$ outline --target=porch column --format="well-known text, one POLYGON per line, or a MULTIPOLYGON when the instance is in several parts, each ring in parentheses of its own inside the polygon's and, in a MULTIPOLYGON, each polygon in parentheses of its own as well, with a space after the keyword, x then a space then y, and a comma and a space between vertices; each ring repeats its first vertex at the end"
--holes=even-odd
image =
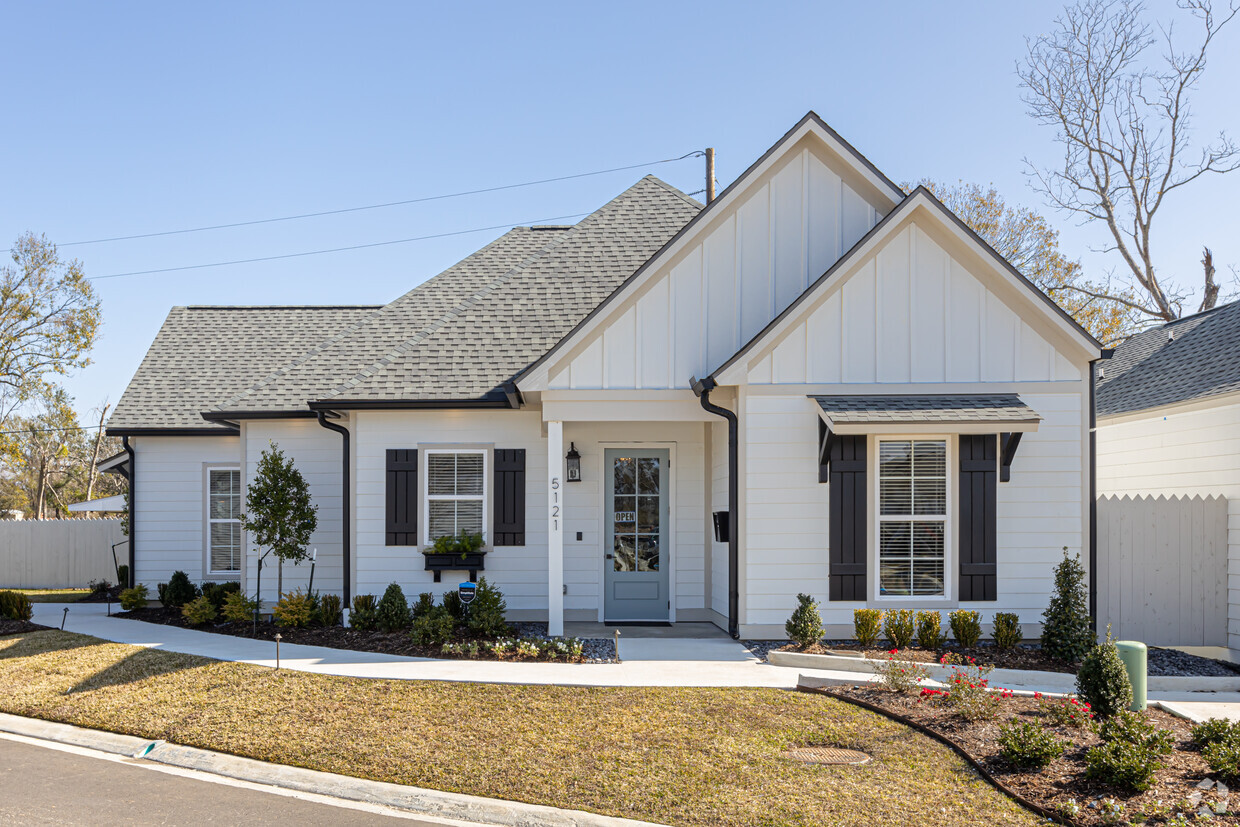
POLYGON ((562 421, 547 421, 548 480, 548 635, 561 637, 564 633, 563 564, 563 425, 562 421))

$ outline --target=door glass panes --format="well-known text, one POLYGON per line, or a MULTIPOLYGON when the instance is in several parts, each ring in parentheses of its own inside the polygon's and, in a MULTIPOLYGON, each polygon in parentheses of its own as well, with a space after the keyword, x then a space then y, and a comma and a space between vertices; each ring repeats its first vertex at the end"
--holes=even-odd
POLYGON ((613 476, 613 571, 658 571, 660 566, 661 490, 662 461, 658 458, 642 458, 622 457, 614 459, 613 476))
POLYGON ((945 594, 945 528, 947 516, 947 479, 946 440, 882 440, 879 445, 879 581, 881 594, 892 596, 939 596, 945 594))
POLYGON ((207 506, 208 528, 208 566, 212 572, 240 572, 242 547, 239 518, 241 513, 241 486, 239 469, 209 469, 207 506))

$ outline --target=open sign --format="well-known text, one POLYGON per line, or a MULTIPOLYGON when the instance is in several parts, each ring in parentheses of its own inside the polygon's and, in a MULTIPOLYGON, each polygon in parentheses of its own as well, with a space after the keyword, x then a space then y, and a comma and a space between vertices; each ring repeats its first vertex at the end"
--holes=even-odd
POLYGON ((476 598, 477 588, 476 582, 463 582, 458 585, 458 594, 463 605, 468 605, 476 598))
POLYGON ((634 511, 616 511, 614 515, 616 523, 628 523, 635 522, 635 518, 636 516, 634 511))

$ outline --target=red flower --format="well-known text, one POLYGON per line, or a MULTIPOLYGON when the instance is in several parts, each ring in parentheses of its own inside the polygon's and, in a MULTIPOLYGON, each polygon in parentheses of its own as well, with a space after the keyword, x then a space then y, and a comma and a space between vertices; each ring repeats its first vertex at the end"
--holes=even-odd
POLYGON ((898 653, 898 648, 893 648, 887 652, 890 655, 894 655, 898 653))
POLYGON ((1041 692, 1035 692, 1033 696, 1035 700, 1041 700, 1043 696, 1041 692))

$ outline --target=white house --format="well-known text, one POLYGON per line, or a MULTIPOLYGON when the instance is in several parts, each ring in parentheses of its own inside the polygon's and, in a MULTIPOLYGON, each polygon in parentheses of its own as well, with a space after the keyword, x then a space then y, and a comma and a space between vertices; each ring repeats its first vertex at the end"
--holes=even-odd
MULTIPOLYGON (((738 636, 778 637, 800 591, 820 598, 831 634, 851 634, 853 609, 867 605, 1016 612, 1033 625, 1046 605, 1062 546, 1089 556, 1091 365, 1101 346, 926 191, 904 192, 811 112, 707 206, 648 176, 573 226, 519 227, 383 307, 178 307, 172 311, 113 414, 108 432, 124 437, 132 486, 132 568, 138 580, 152 584, 183 568, 198 580, 240 579, 252 590, 257 552, 234 521, 262 448, 277 442, 308 477, 319 511, 315 587, 350 597, 400 583, 407 593, 444 589, 421 550, 443 533, 479 529, 487 540, 482 574, 505 590, 511 619, 548 619, 553 634, 567 621, 712 622, 738 636)), ((286 589, 306 582, 308 569, 284 572, 286 589)), ((274 577, 263 577, 266 598, 274 598, 274 577)))

